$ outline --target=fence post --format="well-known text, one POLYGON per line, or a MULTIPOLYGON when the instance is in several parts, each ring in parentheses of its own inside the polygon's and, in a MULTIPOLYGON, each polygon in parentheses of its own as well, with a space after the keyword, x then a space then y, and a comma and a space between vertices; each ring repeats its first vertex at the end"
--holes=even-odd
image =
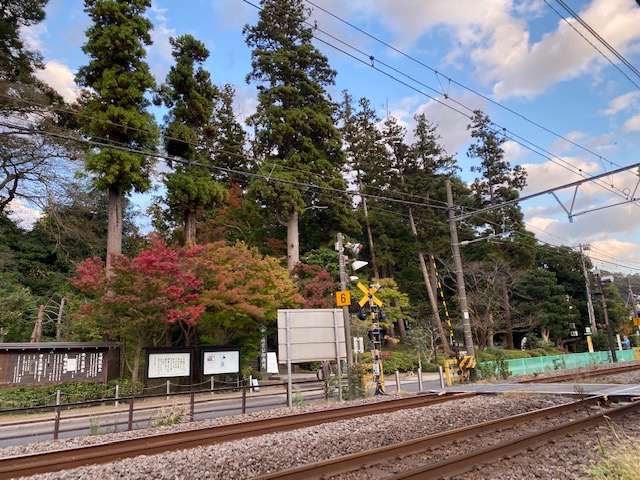
POLYGON ((245 385, 243 385, 242 390, 242 412, 243 414, 246 413, 246 406, 247 390, 247 386, 245 385))
POLYGON ((167 402, 170 398, 170 380, 167 380, 166 383, 166 392, 167 398, 166 396, 167 402))
POLYGON ((210 382, 211 386, 210 388, 211 390, 211 395, 215 394, 214 393, 214 379, 213 374, 210 378, 210 382))
POLYGON ((129 405, 128 426, 128 431, 131 431, 133 428, 133 422, 134 402, 134 395, 130 397, 129 405))
POLYGON ((424 390, 423 383, 422 370, 423 369, 419 368, 417 370, 418 376, 418 380, 420 392, 424 390))
POLYGON ((120 398, 119 385, 120 384, 116 384, 115 387, 115 396, 116 400, 115 403, 115 407, 118 407, 119 405, 118 399, 120 398))
POLYGON ((59 436, 60 419, 61 413, 61 394, 60 390, 57 390, 56 395, 56 405, 55 414, 54 429, 53 436, 54 440, 57 440, 59 436))
POLYGON ((396 388, 396 392, 399 393, 401 389, 401 385, 400 378, 399 370, 396 370, 395 373, 396 388))
POLYGON ((195 413, 194 411, 195 407, 195 392, 192 390, 191 389, 190 396, 190 421, 193 422, 195 413))

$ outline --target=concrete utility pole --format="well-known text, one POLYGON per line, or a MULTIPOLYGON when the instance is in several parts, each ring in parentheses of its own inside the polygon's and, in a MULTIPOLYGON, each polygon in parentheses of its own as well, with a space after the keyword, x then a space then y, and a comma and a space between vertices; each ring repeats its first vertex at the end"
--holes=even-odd
POLYGON ((582 263, 583 273, 585 280, 585 284, 587 296, 588 315, 591 328, 593 333, 597 333, 597 327, 595 319, 594 307, 593 305, 591 293, 590 282, 586 266, 584 251, 590 249, 589 245, 584 246, 581 244, 579 244, 580 250, 582 263))
POLYGON ((603 311, 603 315, 605 323, 607 333, 608 341, 611 353, 613 363, 617 362, 616 349, 615 342, 613 336, 613 332, 609 321, 608 314, 605 297, 603 292, 602 283, 599 270, 596 269, 596 282, 598 287, 602 305, 603 311))
POLYGON ((447 200, 449 215, 449 221, 455 272, 456 274, 456 281, 458 292, 458 298, 462 314, 462 321, 464 341, 465 348, 468 356, 475 356, 475 352, 470 324, 470 320, 465 287, 464 278, 459 246, 457 227, 454 217, 453 205, 453 197, 450 180, 446 181, 447 200))
MULTIPOLYGON (((337 233, 337 246, 339 257, 340 289, 345 292, 347 289, 346 270, 344 251, 344 237, 342 233, 337 233)), ((348 306, 342 306, 343 314, 343 318, 345 337, 345 342, 347 361, 347 369, 349 372, 352 365, 352 349, 351 344, 350 321, 348 306)))

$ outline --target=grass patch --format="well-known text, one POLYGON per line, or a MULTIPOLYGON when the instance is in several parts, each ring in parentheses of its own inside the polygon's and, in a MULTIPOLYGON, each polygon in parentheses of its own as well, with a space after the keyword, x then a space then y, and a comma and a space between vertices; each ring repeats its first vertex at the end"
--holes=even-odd
POLYGON ((640 478, 640 440, 633 438, 618 438, 612 450, 603 452, 603 458, 600 463, 589 468, 587 472, 590 479, 597 480, 635 480, 640 478))

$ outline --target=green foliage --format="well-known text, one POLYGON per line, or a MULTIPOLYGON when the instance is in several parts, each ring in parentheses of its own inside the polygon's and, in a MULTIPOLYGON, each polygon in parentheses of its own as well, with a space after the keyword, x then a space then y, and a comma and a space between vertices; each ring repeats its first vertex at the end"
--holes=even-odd
POLYGON ((293 395, 292 404, 297 407, 303 407, 308 406, 308 404, 304 399, 303 393, 299 390, 294 390, 293 395))
MULTIPOLYGON (((76 78, 77 85, 91 89, 95 94, 89 96, 84 106, 84 114, 78 118, 84 134, 101 142, 105 138, 118 145, 130 146, 138 150, 155 150, 158 133, 152 115, 146 110, 150 103, 145 95, 156 86, 145 59, 146 53, 145 48, 152 43, 150 33, 153 26, 143 14, 151 4, 151 0, 119 0, 115 1, 85 0, 86 10, 93 23, 86 32, 87 40, 82 49, 89 59, 89 63, 79 69, 76 78)), ((97 186, 101 189, 115 188, 123 193, 132 189, 143 192, 149 188, 153 157, 119 150, 104 148, 98 151, 91 151, 86 155, 87 169, 95 174, 97 186)))
POLYGON ((216 133, 211 121, 218 89, 211 83, 210 74, 201 67, 210 55, 204 44, 190 35, 183 35, 176 38, 170 38, 176 64, 170 68, 166 83, 161 87, 157 102, 161 101, 170 109, 165 118, 167 124, 164 130, 165 149, 169 155, 182 158, 185 162, 174 165, 174 171, 166 175, 165 184, 167 188, 167 202, 173 213, 183 219, 186 241, 195 241, 195 217, 224 199, 226 192, 225 188, 215 180, 211 172, 205 165, 210 165, 214 157, 206 147, 206 142, 216 133), (191 165, 195 161, 199 165, 191 165))
MULTIPOLYGON (((310 13, 302 0, 262 0, 258 22, 252 26, 246 25, 243 30, 247 44, 252 50, 252 70, 247 76, 247 81, 260 84, 257 112, 249 118, 247 123, 255 128, 255 142, 253 146, 263 172, 269 172, 269 177, 284 181, 276 182, 261 178, 255 179, 250 187, 250 196, 270 210, 293 231, 297 232, 299 216, 309 207, 322 205, 326 208, 345 214, 334 216, 339 222, 349 217, 347 195, 334 193, 346 189, 346 183, 340 172, 345 162, 341 138, 333 120, 335 107, 325 89, 334 83, 336 72, 330 69, 327 58, 312 45, 313 29, 306 24, 310 13), (333 189, 331 202, 324 198, 321 191, 299 185, 311 182, 319 186, 333 189)), ((288 244, 289 269, 299 261, 298 236, 288 244)))
POLYGON ((500 350, 497 350, 494 355, 494 361, 477 362, 477 369, 476 369, 479 379, 499 378, 507 381, 511 373, 506 362, 506 357, 504 351, 500 350))
POLYGON ((393 374, 396 370, 403 372, 415 371, 418 367, 418 359, 416 354, 408 352, 402 352, 396 351, 391 353, 391 356, 387 359, 383 361, 383 370, 386 375, 393 374))
POLYGON ((350 397, 351 399, 364 398, 368 396, 369 394, 365 384, 365 375, 368 373, 366 368, 361 364, 353 364, 348 372, 348 376, 351 388, 350 397))
POLYGON ((143 385, 138 382, 132 382, 127 379, 117 379, 104 383, 84 383, 23 387, 5 387, 0 390, 0 408, 18 408, 25 407, 55 405, 56 393, 60 389, 62 403, 77 403, 89 400, 96 400, 106 398, 115 398, 115 384, 119 385, 120 397, 142 394, 143 385))

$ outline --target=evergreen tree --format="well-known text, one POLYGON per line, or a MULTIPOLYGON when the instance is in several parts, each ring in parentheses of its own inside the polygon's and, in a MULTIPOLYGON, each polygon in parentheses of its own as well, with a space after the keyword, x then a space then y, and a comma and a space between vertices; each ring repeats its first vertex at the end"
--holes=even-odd
POLYGON ((235 96, 235 90, 232 85, 227 84, 219 91, 212 120, 212 125, 214 134, 210 155, 214 157, 216 166, 221 168, 213 170, 214 178, 230 186, 236 183, 244 185, 248 183, 246 178, 231 171, 246 172, 248 169, 248 162, 245 150, 246 134, 241 124, 237 122, 233 104, 235 96))
MULTIPOLYGON (((471 167, 471 171, 479 173, 480 177, 475 179, 471 187, 476 203, 475 207, 480 209, 488 207, 493 207, 517 199, 521 190, 526 186, 526 171, 520 166, 511 167, 510 163, 504 159, 504 151, 502 147, 506 140, 492 127, 492 123, 487 115, 479 111, 475 111, 468 129, 475 141, 468 149, 467 156, 471 158, 480 160, 480 164, 471 167)), ((485 235, 511 232, 515 230, 523 232, 523 215, 518 203, 514 203, 485 213, 481 216, 489 221, 477 219, 479 223, 488 224, 485 235)))
POLYGON ((368 99, 362 98, 358 101, 357 110, 354 108, 352 96, 344 90, 340 114, 342 125, 341 129, 347 157, 348 165, 355 175, 355 181, 361 196, 361 206, 367 233, 368 247, 374 278, 380 278, 371 222, 368 205, 368 195, 378 196, 387 186, 387 179, 390 166, 390 159, 384 144, 382 134, 376 125, 380 120, 368 99))
POLYGON ((487 243, 477 250, 483 252, 485 260, 491 263, 498 263, 503 259, 512 269, 505 269, 500 280, 502 285, 501 291, 503 315, 506 325, 506 348, 514 348, 513 333, 511 327, 510 297, 508 284, 513 282, 516 269, 527 271, 532 265, 535 249, 535 239, 531 233, 526 232, 523 214, 518 202, 499 207, 506 202, 512 202, 518 198, 520 192, 526 184, 526 171, 520 166, 513 167, 504 157, 503 143, 507 140, 497 132, 488 116, 480 111, 475 111, 471 123, 468 127, 475 142, 468 149, 467 156, 480 160, 480 164, 472 166, 471 170, 482 175, 473 182, 471 188, 475 202, 474 206, 479 209, 496 207, 470 220, 476 226, 486 228, 480 235, 488 238, 498 235, 501 241, 509 241, 502 243, 487 243))
POLYGON ((197 216, 223 199, 225 194, 223 186, 214 180, 213 174, 207 166, 213 162, 204 144, 206 139, 212 137, 215 131, 211 122, 217 90, 210 80, 210 75, 201 66, 210 55, 204 44, 190 35, 184 35, 177 38, 170 38, 176 65, 172 67, 160 92, 160 98, 170 110, 165 119, 167 123, 164 132, 165 149, 169 155, 181 158, 185 161, 173 166, 174 171, 166 175, 166 180, 168 203, 173 212, 183 217, 185 243, 196 243, 196 224, 197 216))
POLYGON ((150 176, 153 165, 152 157, 137 152, 154 151, 159 133, 152 116, 147 110, 150 103, 145 95, 156 86, 145 59, 145 47, 151 44, 150 32, 153 24, 142 15, 151 4, 151 0, 85 0, 85 9, 94 24, 86 31, 88 39, 82 50, 89 58, 89 63, 79 69, 76 79, 77 84, 91 89, 94 93, 89 95, 85 102, 83 114, 79 119, 83 133, 90 138, 113 146, 115 148, 104 147, 86 154, 86 168, 95 175, 96 186, 109 192, 107 247, 107 270, 110 270, 112 256, 122 254, 122 220, 124 196, 131 191, 144 192, 150 187, 150 176))
POLYGON ((24 99, 38 100, 40 102, 53 95, 53 91, 37 79, 34 74, 36 70, 42 67, 42 58, 40 53, 30 50, 25 46, 20 34, 20 28, 33 26, 43 21, 45 17, 44 8, 48 0, 0 0, 0 94, 0 115, 4 116, 31 113, 42 108, 27 102, 23 102, 24 99))
MULTIPOLYGON (((255 151, 261 162, 261 170, 266 178, 254 182, 251 188, 259 203, 275 211, 275 215, 287 230, 287 254, 289 271, 299 262, 300 253, 299 234, 299 217, 307 209, 321 206, 323 191, 303 186, 310 183, 343 191, 347 186, 340 172, 344 162, 341 140, 333 118, 336 109, 324 88, 333 84, 336 72, 329 67, 327 58, 312 45, 313 30, 306 23, 309 13, 302 0, 262 0, 259 20, 255 26, 247 26, 243 29, 247 45, 252 48, 252 71, 247 77, 247 82, 257 82, 259 90, 257 112, 247 122, 255 128, 255 151)), ((323 200, 340 206, 332 193, 333 200, 323 200)))

